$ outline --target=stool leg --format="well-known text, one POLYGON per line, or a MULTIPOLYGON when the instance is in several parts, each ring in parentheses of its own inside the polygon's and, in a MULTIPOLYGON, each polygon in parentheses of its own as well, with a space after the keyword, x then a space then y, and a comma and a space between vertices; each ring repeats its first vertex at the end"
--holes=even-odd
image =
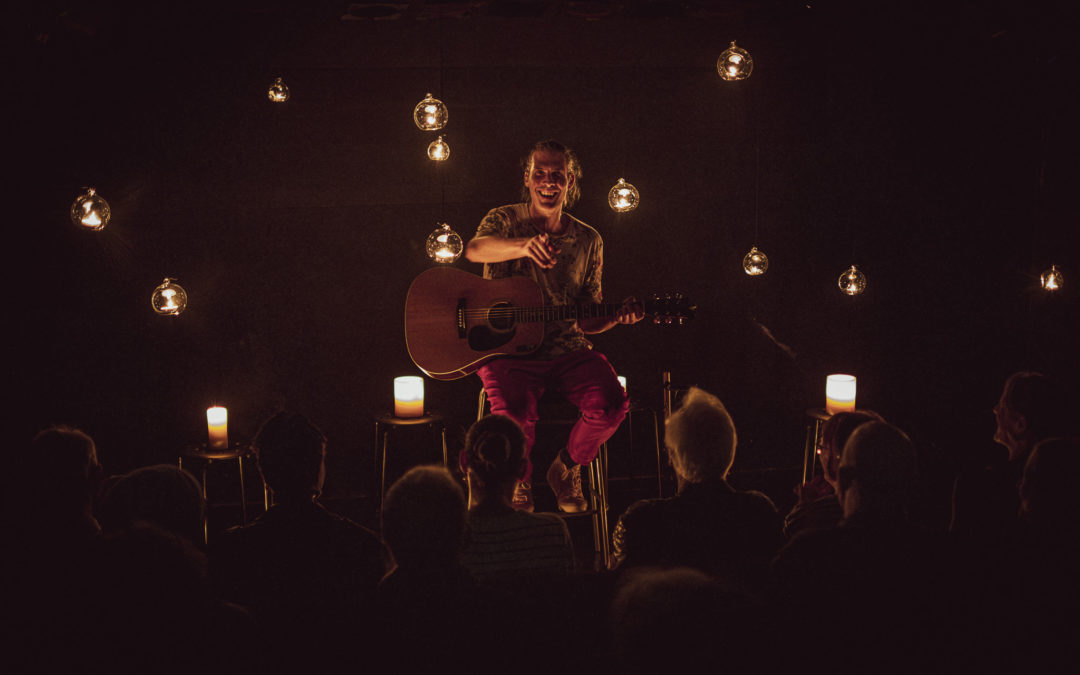
POLYGON ((597 469, 600 459, 599 455, 588 465, 589 503, 591 514, 594 549, 594 569, 600 571, 605 563, 602 552, 603 544, 601 528, 600 503, 598 492, 597 469))
POLYGON ((598 468, 598 476, 600 511, 601 535, 602 546, 601 548, 603 569, 608 569, 611 561, 611 542, 609 521, 608 486, 608 448, 607 443, 602 443, 600 450, 598 468))
POLYGON ((380 487, 380 513, 385 496, 386 468, 388 448, 389 438, 392 430, 388 428, 383 432, 382 441, 381 464, 380 487))
POLYGON ((204 544, 208 546, 208 532, 209 504, 207 498, 207 468, 211 460, 205 460, 202 469, 202 494, 204 506, 204 520, 203 524, 204 534, 204 544))
POLYGON ((242 526, 246 526, 247 522, 246 499, 246 494, 244 478, 243 463, 243 457, 238 455, 237 459, 238 463, 238 467, 240 487, 241 524, 242 526))

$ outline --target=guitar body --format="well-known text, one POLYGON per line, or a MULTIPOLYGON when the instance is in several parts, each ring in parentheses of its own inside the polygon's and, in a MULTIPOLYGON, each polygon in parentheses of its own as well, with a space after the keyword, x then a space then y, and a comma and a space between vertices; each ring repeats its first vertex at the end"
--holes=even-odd
POLYGON ((489 360, 503 356, 521 356, 535 351, 541 344, 544 327, 542 322, 515 322, 509 308, 542 306, 544 301, 540 287, 531 279, 522 277, 488 280, 452 267, 433 267, 420 274, 410 286, 405 306, 405 331, 407 348, 414 363, 431 378, 442 380, 453 380, 469 375, 489 360))

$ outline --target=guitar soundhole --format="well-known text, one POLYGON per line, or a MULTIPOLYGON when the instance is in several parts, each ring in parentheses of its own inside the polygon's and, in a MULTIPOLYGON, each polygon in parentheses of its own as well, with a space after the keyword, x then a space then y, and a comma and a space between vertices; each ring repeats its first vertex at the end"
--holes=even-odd
POLYGON ((499 331, 508 331, 513 329, 514 325, 514 319, 512 309, 512 305, 508 303, 496 303, 489 308, 487 317, 489 326, 494 330, 499 331))

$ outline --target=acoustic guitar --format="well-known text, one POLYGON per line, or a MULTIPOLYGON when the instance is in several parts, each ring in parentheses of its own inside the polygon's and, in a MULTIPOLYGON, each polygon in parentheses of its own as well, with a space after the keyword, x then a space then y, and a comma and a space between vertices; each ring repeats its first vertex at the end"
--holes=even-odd
MULTIPOLYGON (((539 348, 544 335, 544 322, 571 319, 614 317, 623 303, 588 303, 564 305, 545 305, 541 288, 529 277, 513 277, 491 280, 451 267, 433 267, 420 274, 410 286, 405 306, 405 332, 408 351, 416 366, 433 379, 452 380, 467 376, 492 359, 505 356, 524 356, 539 348)), ((696 309, 684 295, 674 294, 661 297, 654 295, 644 303, 645 314, 657 324, 680 325, 690 320, 696 309)))

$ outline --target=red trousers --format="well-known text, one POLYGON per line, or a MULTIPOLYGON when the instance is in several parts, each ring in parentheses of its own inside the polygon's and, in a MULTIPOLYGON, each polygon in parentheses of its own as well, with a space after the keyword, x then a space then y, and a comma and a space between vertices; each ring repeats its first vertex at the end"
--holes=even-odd
POLYGON ((491 361, 477 371, 483 383, 492 413, 506 415, 517 421, 524 431, 527 443, 526 452, 527 461, 522 480, 530 482, 533 468, 528 458, 535 440, 535 426, 538 419, 538 402, 548 388, 552 388, 581 410, 581 416, 571 430, 566 448, 571 459, 578 464, 588 464, 598 455, 600 445, 612 436, 626 416, 629 405, 627 396, 607 358, 595 350, 583 349, 552 360, 537 360, 502 358, 491 361))

